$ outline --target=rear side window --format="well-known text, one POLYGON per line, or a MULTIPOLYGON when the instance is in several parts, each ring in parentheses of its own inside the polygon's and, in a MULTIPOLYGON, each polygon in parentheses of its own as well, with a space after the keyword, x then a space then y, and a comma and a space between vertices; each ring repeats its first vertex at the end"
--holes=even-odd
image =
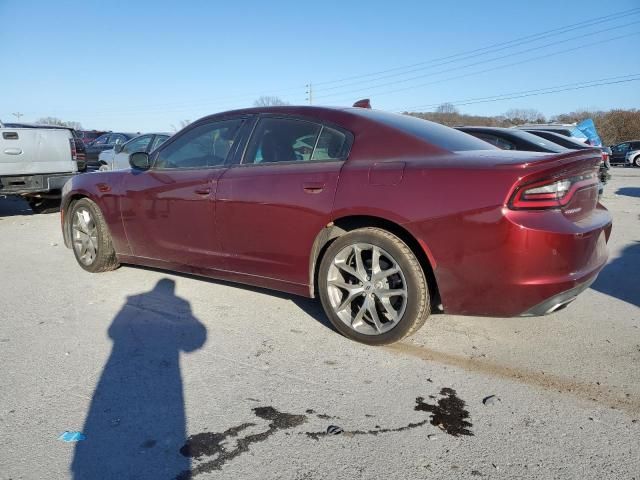
POLYGON ((390 113, 378 110, 360 109, 352 109, 350 110, 395 129, 414 136, 428 143, 449 151, 485 150, 492 147, 487 147, 486 143, 470 135, 443 125, 407 115, 390 113))
POLYGON ((313 152, 311 160, 332 160, 341 159, 346 156, 347 138, 345 134, 339 131, 323 125, 322 130, 313 152))
POLYGON ((145 136, 138 137, 128 142, 124 146, 123 151, 126 153, 132 153, 145 151, 151 139, 151 135, 143 135, 145 136))
MULTIPOLYGON (((314 149, 318 142, 323 127, 319 124, 302 120, 282 118, 263 118, 258 122, 246 152, 244 163, 249 164, 290 162, 318 160, 321 158, 314 158, 314 149)), ((329 154, 327 149, 325 157, 329 154)))

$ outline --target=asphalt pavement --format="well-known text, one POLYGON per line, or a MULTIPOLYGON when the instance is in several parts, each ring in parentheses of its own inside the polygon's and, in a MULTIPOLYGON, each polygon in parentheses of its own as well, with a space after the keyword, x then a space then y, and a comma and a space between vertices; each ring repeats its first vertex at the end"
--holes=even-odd
POLYGON ((640 169, 616 168, 602 200, 614 217, 609 262, 594 285, 566 309, 547 317, 506 319, 434 315, 416 335, 391 347, 366 347, 343 338, 332 329, 315 301, 260 289, 129 266, 104 274, 90 274, 78 267, 71 251, 62 244, 59 214, 31 215, 25 202, 0 198, 0 427, 0 479, 325 479, 416 479, 503 478, 640 479, 640 169))

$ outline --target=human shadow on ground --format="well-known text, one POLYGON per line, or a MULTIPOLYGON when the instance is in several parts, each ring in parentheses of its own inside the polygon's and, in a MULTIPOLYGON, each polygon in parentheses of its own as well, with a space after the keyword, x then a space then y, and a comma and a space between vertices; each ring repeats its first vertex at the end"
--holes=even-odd
POLYGON ((640 198, 640 187, 621 187, 623 188, 619 188, 616 192, 617 195, 622 195, 632 197, 640 198))
POLYGON ((640 241, 636 241, 624 249, 621 256, 608 263, 600 273, 597 279, 592 286, 593 289, 624 301, 636 306, 640 306, 640 241))
POLYGON ((187 438, 183 389, 179 360, 181 352, 192 352, 204 346, 207 334, 205 326, 192 314, 190 303, 175 295, 175 281, 166 278, 160 280, 151 291, 129 297, 109 328, 108 333, 114 344, 93 395, 83 429, 86 439, 77 443, 71 469, 75 480, 98 479, 169 479, 191 467, 191 460, 179 454, 179 450, 187 438))

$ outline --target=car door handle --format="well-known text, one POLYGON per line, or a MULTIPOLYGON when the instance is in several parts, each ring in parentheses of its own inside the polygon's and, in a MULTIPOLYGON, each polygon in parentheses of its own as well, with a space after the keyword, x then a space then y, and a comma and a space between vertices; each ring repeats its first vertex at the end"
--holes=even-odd
POLYGON ((326 185, 324 183, 316 182, 309 182, 303 184, 303 188, 306 193, 315 194, 321 193, 326 185))
POLYGON ((8 155, 19 155, 23 153, 23 150, 20 148, 10 148, 4 150, 4 153, 8 155))
POLYGON ((208 187, 201 187, 203 188, 198 188, 194 190, 194 194, 195 193, 198 195, 208 195, 211 193, 211 189, 208 187))

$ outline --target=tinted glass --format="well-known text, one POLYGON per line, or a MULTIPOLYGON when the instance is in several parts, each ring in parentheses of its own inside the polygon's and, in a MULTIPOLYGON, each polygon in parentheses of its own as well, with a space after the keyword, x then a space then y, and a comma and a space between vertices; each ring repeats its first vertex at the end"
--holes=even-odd
POLYGON ((631 145, 630 143, 622 143, 624 144, 620 144, 612 148, 613 151, 618 152, 625 152, 630 149, 631 145))
POLYGON ((321 125, 310 122, 293 119, 264 118, 260 120, 251 139, 245 158, 245 163, 271 163, 301 161, 311 160, 313 150, 321 130, 321 125))
POLYGON ((152 145, 150 149, 152 151, 154 150, 166 141, 169 137, 168 135, 157 135, 154 140, 152 145))
POLYGON ((527 132, 543 138, 544 138, 552 142, 567 148, 572 149, 586 149, 590 147, 582 142, 571 137, 569 137, 553 132, 546 131, 540 130, 531 130, 527 132))
POLYGON ((126 143, 123 148, 123 151, 127 153, 131 153, 145 151, 148 145, 151 140, 151 135, 145 135, 133 139, 126 143))
POLYGON ((124 143, 129 139, 123 135, 119 134, 112 134, 109 139, 108 143, 113 145, 118 144, 122 144, 124 143))
POLYGON ((200 168, 224 165, 243 120, 237 119, 201 125, 190 130, 163 149, 159 153, 154 166, 156 168, 200 168))
POLYGON ((311 160, 332 160, 344 158, 345 154, 347 140, 345 134, 329 127, 324 126, 322 130, 312 155, 311 160))
POLYGON ((107 144, 109 139, 109 135, 107 134, 103 135, 102 135, 95 140, 94 143, 100 145, 107 144))
POLYGON ((506 140, 493 135, 486 134, 480 133, 470 133, 474 136, 499 148, 505 150, 517 150, 514 144, 506 140))
POLYGON ((360 109, 352 109, 352 111, 393 128, 414 136, 428 143, 449 151, 486 150, 487 146, 486 143, 472 136, 443 125, 407 115, 389 113, 378 110, 360 109))

